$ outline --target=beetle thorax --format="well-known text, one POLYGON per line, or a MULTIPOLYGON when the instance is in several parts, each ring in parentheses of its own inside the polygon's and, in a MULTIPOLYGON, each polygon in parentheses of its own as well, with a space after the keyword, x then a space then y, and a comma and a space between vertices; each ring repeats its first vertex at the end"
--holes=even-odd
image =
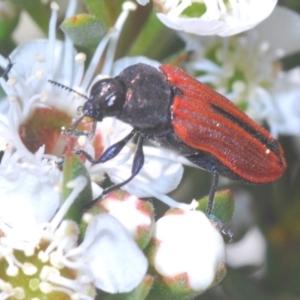
POLYGON ((138 64, 126 68, 120 75, 118 79, 123 82, 126 88, 126 93, 125 100, 122 112, 118 118, 125 122, 130 124, 135 128, 148 132, 155 128, 164 126, 164 124, 170 124, 170 108, 172 99, 170 86, 161 72, 155 68, 144 64, 138 64))

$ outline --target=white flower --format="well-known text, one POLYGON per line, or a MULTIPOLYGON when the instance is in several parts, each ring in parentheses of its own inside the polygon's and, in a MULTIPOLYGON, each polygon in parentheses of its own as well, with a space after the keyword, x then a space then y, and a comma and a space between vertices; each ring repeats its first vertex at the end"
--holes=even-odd
MULTIPOLYGON (((53 217, 49 214, 47 218, 44 213, 36 210, 37 206, 44 204, 31 201, 25 197, 21 199, 24 203, 13 210, 22 210, 20 214, 16 214, 19 218, 8 222, 2 217, 0 223, 1 236, 0 241, 0 256, 6 261, 7 267, 2 271, 14 278, 14 285, 6 284, 5 280, 0 280, 0 296, 4 296, 6 292, 16 296, 21 290, 25 298, 28 290, 39 298, 46 294, 60 292, 67 294, 71 297, 90 300, 95 296, 95 287, 111 293, 129 292, 139 284, 145 275, 148 263, 143 253, 138 247, 131 236, 115 218, 109 215, 101 214, 90 220, 84 236, 84 240, 78 247, 77 242, 79 238, 79 228, 74 222, 62 219, 88 181, 85 177, 80 176, 67 185, 74 190, 53 217), (28 275, 31 283, 27 289, 21 284, 28 275), (18 272, 21 268, 22 273, 18 272), (19 287, 16 283, 20 282, 19 287)), ((1 210, 5 209, 6 203, 0 203, 1 210)), ((0 278, 6 278, 2 272, 0 278)))
MULTIPOLYGON (((97 133, 94 140, 83 141, 79 138, 79 143, 72 137, 61 134, 62 126, 66 129, 71 128, 72 118, 76 117, 78 109, 85 101, 76 94, 52 85, 47 81, 51 79, 77 90, 82 93, 89 91, 94 82, 108 75, 115 76, 128 65, 138 62, 143 62, 157 66, 159 64, 144 57, 124 58, 114 63, 113 59, 118 39, 124 23, 130 11, 135 8, 132 2, 124 2, 123 11, 116 22, 114 30, 110 31, 101 41, 85 73, 84 70, 85 54, 77 53, 71 41, 67 38, 64 42, 56 41, 55 36, 55 27, 57 16, 57 6, 52 3, 53 11, 50 23, 49 39, 28 42, 20 46, 9 56, 14 64, 10 72, 8 83, 1 77, 0 82, 10 100, 7 119, 4 115, 0 115, 0 131, 4 133, 0 141, 0 147, 4 149, 11 148, 19 152, 22 157, 36 164, 33 153, 43 147, 44 151, 42 157, 55 160, 61 156, 66 150, 76 150, 83 146, 92 156, 99 157, 103 150, 124 137, 132 128, 116 119, 108 118, 97 126, 97 133), (104 54, 107 49, 101 74, 93 77, 98 63, 104 54)), ((124 186, 125 190, 138 196, 154 196, 174 206, 182 206, 165 195, 177 186, 183 173, 183 168, 176 155, 169 155, 169 151, 159 150, 146 146, 145 166, 135 180, 124 186), (160 168, 158 173, 157 164, 162 164, 165 168, 160 168), (154 178, 152 187, 148 184, 154 178)), ((134 147, 129 142, 119 155, 106 163, 92 166, 88 161, 86 165, 95 183, 100 183, 106 173, 116 184, 128 178, 131 170, 134 147)), ((79 130, 90 130, 89 124, 80 124, 79 130)), ((8 64, 6 59, 0 55, 0 65, 8 64)), ((101 189, 93 185, 95 196, 99 195, 101 189)), ((66 15, 71 16, 74 5, 73 1, 66 15)))
POLYGON ((8 152, 5 153, 0 166, 0 188, 1 192, 0 203, 0 221, 17 230, 23 232, 23 239, 28 233, 30 234, 31 229, 37 227, 38 225, 51 219, 60 205, 60 197, 59 188, 61 181, 61 175, 57 168, 48 164, 46 160, 41 160, 39 164, 22 163, 13 161, 16 155, 10 156, 8 152))
MULTIPOLYGON (((84 102, 75 95, 59 89, 48 83, 48 79, 54 79, 68 86, 79 87, 83 90, 87 90, 91 83, 96 66, 95 62, 99 60, 109 41, 111 57, 108 55, 105 65, 107 72, 111 72, 114 53, 113 49, 117 42, 117 38, 129 12, 126 5, 117 22, 116 29, 103 39, 86 73, 84 73, 84 65, 85 55, 76 53, 71 41, 67 38, 64 42, 56 41, 55 34, 58 6, 52 2, 52 12, 49 29, 49 39, 28 42, 18 47, 10 56, 13 66, 8 75, 9 79, 0 78, 0 83, 7 96, 6 105, 2 105, 3 112, 0 116, 1 150, 6 150, 0 166, 1 189, 0 214, 0 255, 7 265, 0 277, 0 298, 26 296, 26 292, 21 285, 14 286, 3 279, 6 275, 15 276, 36 275, 29 286, 37 292, 36 298, 42 298, 45 293, 57 292, 65 293, 75 299, 95 299, 95 286, 114 292, 126 292, 138 285, 144 277, 147 267, 147 261, 133 240, 116 220, 107 221, 110 217, 106 215, 106 224, 99 221, 97 226, 88 224, 86 238, 89 242, 89 248, 79 255, 70 257, 68 252, 78 248, 79 229, 75 222, 63 221, 68 210, 87 183, 87 178, 80 176, 66 186, 74 190, 61 206, 61 172, 53 163, 66 150, 72 150, 77 147, 75 139, 61 135, 62 127, 71 127, 72 119, 76 116, 77 108, 84 102), (109 265, 98 265, 104 260, 119 266, 111 270, 109 265), (125 279, 124 273, 126 269, 128 276, 128 265, 134 273, 125 279), (27 260, 18 259, 15 251, 20 251, 27 260), (93 260, 96 252, 99 257, 93 260), (126 262, 123 261, 125 252, 126 262), (24 270, 21 275, 19 269, 24 270)), ((76 1, 70 1, 67 16, 74 14, 76 1)), ((104 149, 101 141, 94 149, 96 153, 104 149)), ((0 54, 0 65, 5 66, 8 62, 0 54)), ((95 141, 106 139, 105 134, 100 133, 95 141)), ((80 130, 90 130, 87 126, 80 130)))
MULTIPOLYGON (((165 25, 176 30, 179 30, 199 35, 215 35, 226 36, 233 35, 252 28, 265 19, 270 15, 278 0, 267 0, 263 1, 257 0, 233 0, 229 1, 219 0, 206 0, 202 1, 194 0, 153 0, 154 4, 158 10, 157 16, 165 25)), ((146 4, 148 1, 139 1, 140 4, 146 4)))
MULTIPOLYGON (((79 232, 78 227, 73 221, 63 221, 61 224, 62 219, 69 207, 86 185, 87 179, 83 177, 78 177, 72 184, 74 188, 70 195, 66 200, 64 204, 54 216, 50 208, 45 214, 45 210, 51 206, 41 202, 33 201, 29 198, 26 190, 23 198, 21 185, 19 197, 21 198, 18 205, 14 200, 15 206, 12 211, 7 210, 11 218, 7 219, 1 215, 0 226, 1 235, 0 242, 0 254, 4 268, 1 273, 0 297, 6 299, 6 295, 10 295, 16 297, 20 294, 24 295, 22 299, 27 298, 27 293, 33 294, 39 298, 43 298, 43 294, 56 293, 65 293, 73 297, 76 295, 85 299, 94 299, 95 294, 93 280, 86 280, 84 270, 77 270, 71 269, 63 263, 63 257, 69 250, 77 247, 77 243, 79 232), (15 278, 11 283, 4 280, 8 276, 15 278), (31 283, 27 286, 24 286, 24 280, 31 283), (17 219, 12 217, 13 212, 16 212, 17 219), (15 211, 20 209, 20 213, 15 211), (40 206, 44 205, 45 209, 40 206), (61 275, 62 270, 64 275, 61 275)), ((8 204, 8 198, 6 203, 0 202, 2 212, 8 204)), ((51 192, 52 198, 47 200, 51 201, 56 199, 51 192)), ((35 170, 41 174, 44 170, 39 171, 35 170)), ((40 183, 40 187, 46 184, 40 183)), ((24 175, 24 170, 21 174, 19 175, 24 175)), ((45 178, 44 174, 41 181, 45 178)), ((25 179, 25 183, 29 180, 25 179)))
POLYGON ((141 249, 144 249, 148 244, 153 232, 154 224, 154 209, 152 205, 149 201, 141 200, 134 196, 126 193, 122 191, 114 191, 111 192, 95 206, 92 208, 91 212, 93 215, 100 212, 109 214, 115 217, 123 226, 127 231, 134 239, 141 249))
MULTIPOLYGON (((146 258, 143 253, 138 247, 131 236, 117 220, 110 215, 105 214, 101 214, 93 218, 86 231, 84 240, 78 249, 74 249, 74 254, 78 254, 78 250, 82 257, 82 264, 87 266, 93 277, 96 287, 104 291, 111 293, 122 293, 129 292, 138 286, 138 285, 146 274, 148 263, 146 258)), ((72 251, 67 256, 72 257, 72 251)))
POLYGON ((267 243, 262 233, 258 227, 251 227, 245 235, 240 241, 226 245, 227 261, 228 265, 234 268, 238 268, 247 266, 251 266, 262 267, 266 262, 266 257, 267 243))
POLYGON ((270 17, 255 28, 241 35, 228 38, 208 37, 195 37, 184 34, 180 35, 187 42, 187 49, 192 50, 194 54, 191 62, 186 63, 185 67, 190 74, 202 74, 197 76, 198 80, 213 86, 217 91, 223 94, 259 123, 267 122, 271 132, 275 137, 281 134, 300 134, 300 129, 299 125, 300 111, 297 100, 300 88, 300 83, 299 71, 294 70, 287 73, 280 70, 279 60, 285 55, 298 51, 300 47, 299 31, 300 25, 300 15, 286 8, 276 7, 273 13, 270 17), (279 33, 274 38, 274 30, 279 33), (288 40, 294 41, 289 44, 288 40))
POLYGON ((223 239, 218 230, 212 224, 205 214, 199 211, 192 211, 186 212, 174 210, 168 213, 157 221, 155 231, 152 242, 154 246, 153 253, 150 254, 152 265, 155 269, 164 279, 165 284, 176 285, 184 278, 187 283, 186 289, 193 291, 202 292, 214 283, 221 274, 225 272, 225 247, 223 239))

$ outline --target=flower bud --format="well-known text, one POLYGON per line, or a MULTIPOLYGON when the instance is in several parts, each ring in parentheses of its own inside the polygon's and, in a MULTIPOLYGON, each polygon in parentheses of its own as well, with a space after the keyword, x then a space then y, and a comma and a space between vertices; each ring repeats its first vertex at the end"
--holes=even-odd
MULTIPOLYGON (((173 297, 195 296, 202 293, 222 280, 226 273, 225 262, 225 247, 222 236, 205 214, 199 211, 186 211, 174 209, 157 221, 154 235, 147 249, 150 264, 158 275, 156 284, 161 288, 153 288, 151 293, 164 293, 168 299, 176 299, 173 297)), ((154 295, 159 298, 160 295, 154 295)))
POLYGON ((141 200, 136 197, 122 191, 118 190, 109 193, 107 197, 102 200, 96 205, 98 206, 91 211, 98 213, 101 212, 107 213, 115 217, 124 227, 130 234, 134 239, 141 249, 144 249, 147 245, 152 235, 154 223, 154 212, 153 207, 150 202, 141 200))

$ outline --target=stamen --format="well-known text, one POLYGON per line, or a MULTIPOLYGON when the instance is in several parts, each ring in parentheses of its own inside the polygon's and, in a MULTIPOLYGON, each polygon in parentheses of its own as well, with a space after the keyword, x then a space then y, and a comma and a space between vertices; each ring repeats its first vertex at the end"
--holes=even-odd
POLYGON ((86 54, 82 53, 78 53, 75 57, 75 61, 78 63, 84 63, 86 60, 86 54))
POLYGON ((81 86, 84 90, 87 90, 88 88, 89 83, 90 83, 93 76, 98 65, 100 59, 103 55, 105 49, 108 43, 111 36, 111 34, 109 31, 108 34, 102 38, 101 42, 100 42, 95 51, 91 61, 85 73, 84 77, 82 81, 81 86))
POLYGON ((181 203, 176 201, 170 197, 166 195, 162 194, 158 192, 150 186, 141 182, 139 182, 139 188, 146 192, 152 196, 158 199, 167 205, 172 208, 179 208, 185 210, 192 210, 194 206, 193 204, 189 204, 181 203))
POLYGON ((36 54, 34 57, 37 61, 41 63, 41 62, 45 62, 46 61, 45 57, 40 54, 36 54))
POLYGON ((221 14, 221 15, 226 13, 226 8, 225 4, 223 0, 217 0, 221 14))
MULTIPOLYGON (((215 1, 208 0, 204 0, 204 2, 206 6, 206 12, 203 14, 202 18, 206 19, 207 20, 219 19, 220 15, 221 15, 218 4, 219 3, 223 0, 218 1, 218 3, 215 1)), ((221 5, 220 8, 222 7, 221 5)))
POLYGON ((56 2, 52 1, 54 2, 51 2, 50 6, 51 10, 58 11, 59 10, 59 6, 56 2))
POLYGON ((44 73, 45 72, 41 69, 37 69, 35 73, 36 78, 39 80, 43 77, 44 73))
POLYGON ((76 62, 78 66, 75 79, 74 78, 73 86, 79 86, 82 80, 84 72, 84 63, 86 60, 86 55, 83 53, 78 53, 75 57, 75 62, 76 62))
POLYGON ((46 282, 40 282, 39 287, 39 288, 43 293, 48 294, 52 292, 53 291, 53 287, 50 283, 46 282))
POLYGON ((28 117, 30 110, 31 112, 32 107, 34 102, 40 99, 41 95, 39 94, 37 94, 29 98, 25 104, 22 114, 22 119, 26 118, 27 115, 28 117))
POLYGON ((62 269, 64 266, 64 265, 61 259, 62 255, 57 252, 58 251, 53 251, 50 255, 50 262, 52 266, 58 269, 62 269))
POLYGON ((15 95, 10 95, 8 96, 7 97, 8 101, 13 102, 18 102, 18 97, 15 95))
POLYGON ((125 22, 126 21, 129 14, 130 10, 136 9, 136 6, 132 3, 131 3, 127 1, 123 3, 122 8, 123 10, 118 18, 114 27, 115 27, 116 31, 112 36, 109 43, 106 53, 106 56, 102 70, 102 74, 111 74, 113 61, 114 60, 117 44, 121 32, 125 22))
MULTIPOLYGON (((74 49, 72 41, 66 35, 65 39, 63 51, 63 55, 62 62, 63 63, 60 74, 62 78, 67 79, 69 80, 63 83, 70 86, 70 80, 73 76, 72 75, 74 65, 73 62, 73 57, 74 49)), ((74 15, 77 4, 77 0, 71 0, 67 9, 66 15, 66 19, 67 18, 71 16, 74 15)))
POLYGON ((68 18, 74 15, 76 10, 77 4, 77 0, 70 0, 69 3, 66 13, 65 17, 68 18))
POLYGON ((13 289, 14 291, 13 297, 16 299, 21 300, 21 299, 25 299, 25 293, 24 289, 20 287, 17 287, 13 289))
POLYGON ((49 96, 49 91, 47 90, 42 90, 40 96, 40 102, 46 102, 48 100, 49 96))
POLYGON ((25 262, 22 267, 22 270, 25 275, 27 275, 31 276, 35 274, 36 274, 37 270, 38 271, 37 267, 32 264, 33 263, 25 262))
POLYGON ((19 271, 18 267, 14 265, 10 265, 6 270, 6 274, 11 277, 14 277, 18 275, 19 271))
POLYGON ((53 63, 54 59, 55 51, 54 51, 56 43, 56 27, 59 5, 55 2, 51 2, 50 6, 52 11, 51 10, 51 15, 49 23, 48 40, 47 51, 46 55, 48 63, 47 66, 47 73, 51 76, 53 76, 54 67, 52 61, 53 63))
POLYGON ((18 78, 16 77, 10 77, 7 81, 7 85, 10 87, 14 86, 18 81, 18 78))
POLYGON ((168 14, 168 16, 178 17, 184 10, 192 4, 192 1, 188 0, 189 1, 182 1, 181 4, 178 5, 175 9, 171 10, 168 14))
POLYGON ((59 210, 55 215, 51 223, 53 230, 55 230, 61 222, 72 204, 82 190, 83 190, 87 183, 87 178, 83 176, 78 176, 78 177, 67 184, 67 187, 72 188, 73 186, 73 189, 71 193, 62 205, 59 210))
POLYGON ((37 79, 37 78, 36 74, 29 76, 26 81, 25 83, 27 87, 35 80, 37 79))

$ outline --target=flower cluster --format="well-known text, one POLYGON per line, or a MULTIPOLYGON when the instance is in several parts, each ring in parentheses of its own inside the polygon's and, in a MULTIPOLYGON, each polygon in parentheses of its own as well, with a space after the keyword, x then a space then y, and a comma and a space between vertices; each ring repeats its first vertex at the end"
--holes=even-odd
POLYGON ((299 51, 300 45, 297 29, 300 25, 300 15, 286 8, 276 7, 272 15, 266 20, 254 28, 239 35, 225 38, 213 37, 198 37, 181 33, 181 37, 186 43, 186 49, 193 53, 190 61, 185 63, 185 68, 199 80, 214 87, 218 91, 227 97, 259 123, 267 123, 273 136, 277 137, 281 134, 294 135, 299 135, 300 126, 299 122, 300 118, 298 101, 300 88, 299 82, 300 76, 298 68, 287 71, 282 70, 280 60, 284 57, 299 51), (278 32, 275 39, 272 32, 278 32))
MULTIPOLYGON (((135 13, 137 3, 125 1, 114 25, 101 36, 93 54, 89 58, 84 52, 78 52, 66 28, 66 36, 62 42, 56 36, 59 6, 54 2, 50 3, 51 14, 47 39, 29 41, 17 46, 8 59, 0 54, 0 65, 4 70, 0 82, 4 95, 0 103, 0 150, 2 154, 0 170, 0 263, 2 267, 0 277, 0 299, 94 299, 100 295, 127 293, 135 299, 160 299, 163 295, 169 299, 190 299, 219 283, 226 274, 225 244, 217 224, 230 222, 217 214, 214 222, 204 214, 203 202, 188 204, 178 202, 167 195, 180 184, 187 161, 175 153, 148 144, 144 145, 145 162, 141 172, 119 190, 112 191, 88 211, 82 212, 85 205, 102 194, 105 178, 114 183, 124 182, 132 173, 133 155, 137 147, 130 140, 117 156, 101 164, 92 164, 82 156, 75 156, 76 150, 83 149, 94 158, 99 158, 103 151, 128 135, 132 127, 114 118, 107 117, 94 128, 89 123, 75 122, 82 135, 76 136, 68 134, 89 94, 94 83, 103 78, 117 76, 126 67, 139 62, 158 67, 161 63, 141 55, 115 59, 119 38, 129 15, 135 13), (157 198, 172 209, 156 221, 154 205, 137 197, 157 198), (94 132, 92 139, 86 132, 94 132)), ((267 121, 273 134, 298 134, 300 118, 298 111, 290 111, 300 90, 298 86, 298 69, 288 73, 278 70, 278 59, 298 49, 298 44, 286 49, 279 48, 275 40, 265 43, 267 34, 263 26, 273 26, 272 17, 252 30, 237 36, 227 37, 253 27, 269 16, 276 4, 276 0, 268 0, 263 6, 257 1, 156 1, 152 2, 158 11, 157 16, 167 26, 187 33, 178 33, 192 55, 181 64, 190 74, 215 87, 260 122, 267 121), (290 95, 289 106, 281 102, 283 93, 290 95), (226 38, 193 36, 188 34, 227 36, 226 38)), ((64 16, 69 27, 84 29, 87 15, 75 15, 77 0, 70 0, 64 16)), ((286 21, 291 18, 290 12, 276 7, 275 16, 285 14, 286 21)), ((233 206, 227 198, 228 210, 231 218, 233 206)), ((146 5, 149 1, 139 0, 139 4, 146 5)))

